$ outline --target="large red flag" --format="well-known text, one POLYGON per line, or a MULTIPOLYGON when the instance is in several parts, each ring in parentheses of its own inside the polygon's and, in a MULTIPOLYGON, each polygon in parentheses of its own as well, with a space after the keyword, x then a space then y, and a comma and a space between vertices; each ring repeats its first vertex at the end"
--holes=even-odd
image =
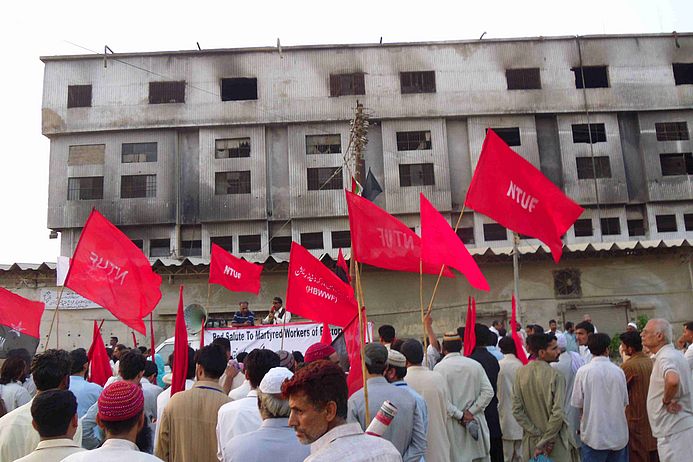
POLYGON ((455 233, 447 221, 435 208, 421 192, 420 195, 421 235, 423 261, 439 267, 445 265, 456 269, 466 276, 471 285, 480 290, 489 291, 489 286, 481 271, 461 240, 455 233))
POLYGON ((518 359, 525 365, 529 362, 524 349, 522 342, 516 328, 517 325, 516 314, 517 309, 515 296, 513 293, 512 298, 512 306, 510 327, 511 331, 511 336, 514 342, 516 349, 516 354, 518 359))
POLYGON ((91 344, 87 354, 89 361, 90 381, 103 387, 107 381, 113 374, 109 359, 105 347, 97 322, 94 319, 93 330, 93 336, 91 344))
MULTIPOLYGON (((421 239, 403 223, 370 201, 345 190, 347 201, 351 234, 352 256, 356 261, 385 269, 418 273, 420 269, 421 249, 421 239)), ((422 271, 427 274, 439 274, 441 266, 424 262, 422 271)), ((446 267, 442 275, 448 277, 455 277, 446 267)))
MULTIPOLYGON (((363 374, 361 358, 361 342, 365 341, 365 329, 359 328, 358 315, 356 315, 348 325, 343 329, 344 338, 349 364, 349 372, 347 378, 348 392, 348 396, 350 396, 359 389, 363 387, 363 374)), ((365 314, 363 317, 365 326, 365 314)))
POLYGON ((475 324, 476 326, 476 305, 474 297, 468 297, 468 307, 466 316, 463 345, 464 349, 464 356, 470 356, 476 345, 475 324))
POLYGON ((231 254, 219 246, 213 243, 211 249, 211 255, 209 279, 209 283, 222 285, 231 291, 244 292, 248 292, 258 294, 260 289, 260 275, 263 269, 263 265, 252 263, 236 257, 231 254))
POLYGON ((485 138, 479 160, 466 197, 465 204, 474 210, 486 215, 512 231, 539 239, 549 247, 555 262, 559 262, 562 252, 562 244, 561 237, 578 218, 584 209, 574 202, 530 163, 509 148, 501 138, 489 129, 485 138))
POLYGON ((176 318, 174 340, 174 362, 172 375, 171 392, 171 396, 180 391, 184 391, 186 378, 188 367, 188 338, 184 314, 183 291, 183 285, 181 285, 179 291, 179 303, 176 318))
POLYGON ((45 307, 43 302, 32 301, 0 287, 0 358, 5 358, 9 349, 24 348, 33 356, 38 346, 40 337, 40 323, 45 307))
POLYGON ((286 298, 286 309, 290 312, 318 322, 324 322, 342 327, 346 326, 357 313, 357 306, 354 296, 353 289, 303 247, 295 242, 292 242, 288 273, 288 282, 286 298))
POLYGON ((86 298, 107 309, 123 323, 142 334, 146 335, 146 329, 142 319, 152 312, 161 298, 161 277, 153 271, 149 261, 138 247, 124 234, 94 208, 85 225, 73 256, 64 285, 86 298))

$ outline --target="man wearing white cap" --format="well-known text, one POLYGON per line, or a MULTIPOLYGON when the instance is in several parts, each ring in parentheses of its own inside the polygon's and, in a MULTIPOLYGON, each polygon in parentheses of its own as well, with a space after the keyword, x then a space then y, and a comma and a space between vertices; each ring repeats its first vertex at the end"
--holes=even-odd
POLYGON ((246 462, 263 462, 267 460, 281 460, 287 462, 302 462, 310 453, 310 447, 299 442, 293 429, 289 427, 288 422, 290 411, 288 399, 283 399, 281 393, 281 387, 284 381, 293 377, 293 373, 284 367, 274 367, 266 373, 257 390, 258 406, 263 422, 258 430, 234 437, 223 443, 223 462, 241 461, 246 462))

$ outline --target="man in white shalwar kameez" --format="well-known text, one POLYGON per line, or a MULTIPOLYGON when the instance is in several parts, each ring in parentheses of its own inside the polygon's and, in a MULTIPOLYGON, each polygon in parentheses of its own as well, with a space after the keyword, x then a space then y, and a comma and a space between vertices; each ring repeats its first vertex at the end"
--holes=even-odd
POLYGON ((511 337, 502 337, 499 342, 499 347, 504 356, 499 362, 500 370, 498 376, 497 390, 499 415, 503 442, 504 462, 522 462, 522 448, 523 430, 512 414, 513 388, 517 372, 523 365, 516 355, 516 347, 514 341, 511 337))

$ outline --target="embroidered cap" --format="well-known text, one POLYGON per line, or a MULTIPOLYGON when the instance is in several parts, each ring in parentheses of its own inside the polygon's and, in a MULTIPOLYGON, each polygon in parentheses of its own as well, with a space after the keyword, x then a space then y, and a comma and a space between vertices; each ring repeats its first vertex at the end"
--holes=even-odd
POLYGON ((290 370, 295 366, 295 360, 293 356, 290 352, 283 350, 279 350, 277 353, 280 360, 279 365, 290 370))
POLYGON ((281 394, 281 387, 284 381, 293 377, 293 373, 288 369, 284 367, 274 367, 267 372, 263 378, 258 388, 262 393, 269 394, 281 394))
POLYGON ((129 382, 123 381, 116 381, 105 388, 99 397, 98 402, 98 415, 101 420, 106 421, 124 421, 134 417, 144 410, 144 400, 143 393, 140 387, 129 382))
POLYGON ((391 366, 396 367, 406 367, 406 359, 404 355, 398 351, 390 349, 388 353, 387 363, 391 366))
POLYGON ((332 346, 321 343, 315 343, 309 347, 306 351, 304 358, 305 364, 319 360, 326 359, 332 354, 336 352, 332 346))

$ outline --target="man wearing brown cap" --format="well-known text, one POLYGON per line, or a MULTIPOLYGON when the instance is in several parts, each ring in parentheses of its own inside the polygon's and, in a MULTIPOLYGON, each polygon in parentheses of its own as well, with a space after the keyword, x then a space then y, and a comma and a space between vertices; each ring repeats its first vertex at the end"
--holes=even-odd
POLYGON ((145 426, 144 407, 144 397, 141 387, 126 381, 117 381, 105 388, 98 400, 98 413, 96 419, 99 426, 105 433, 105 441, 99 448, 89 451, 74 454, 66 458, 63 462, 84 462, 88 461, 111 462, 162 462, 159 458, 140 451, 135 443, 138 433, 145 426))

